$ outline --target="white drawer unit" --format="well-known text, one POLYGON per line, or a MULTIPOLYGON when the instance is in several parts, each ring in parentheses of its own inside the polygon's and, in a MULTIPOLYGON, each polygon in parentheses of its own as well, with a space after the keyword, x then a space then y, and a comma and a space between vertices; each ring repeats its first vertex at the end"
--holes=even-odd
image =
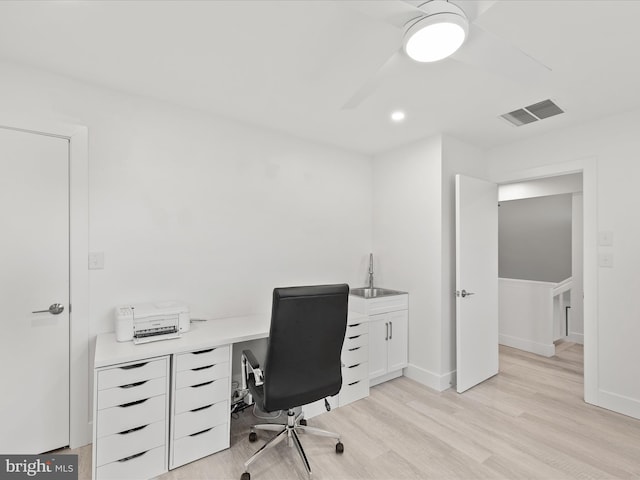
POLYGON ((99 480, 115 478, 121 479, 148 478, 167 472, 168 444, 169 372, 169 355, 142 362, 125 364, 97 369, 94 376, 94 426, 93 471, 94 479, 99 480))
POLYGON ((345 336, 345 340, 343 345, 341 359, 343 364, 342 371, 343 382, 339 397, 339 405, 343 406, 369 395, 368 368, 369 353, 368 349, 369 329, 367 317, 359 316, 355 317, 349 316, 345 336))
POLYGON ((171 438, 169 454, 169 468, 173 469, 185 464, 229 447, 230 409, 231 348, 227 345, 219 347, 174 355, 171 386, 172 397, 171 408, 171 438))

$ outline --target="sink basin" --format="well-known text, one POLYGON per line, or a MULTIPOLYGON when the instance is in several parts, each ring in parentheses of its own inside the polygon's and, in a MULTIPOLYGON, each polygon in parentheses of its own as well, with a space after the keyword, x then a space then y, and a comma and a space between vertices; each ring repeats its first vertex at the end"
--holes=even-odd
POLYGON ((405 294, 406 292, 388 289, 380 288, 354 288, 350 290, 350 294, 353 295, 368 299, 371 298, 376 298, 380 297, 405 294))

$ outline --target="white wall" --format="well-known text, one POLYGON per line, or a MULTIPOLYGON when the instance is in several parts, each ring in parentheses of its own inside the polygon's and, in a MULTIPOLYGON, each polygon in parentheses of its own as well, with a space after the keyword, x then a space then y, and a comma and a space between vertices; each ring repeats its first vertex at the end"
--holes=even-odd
POLYGON ((151 300, 178 299, 190 304, 194 316, 218 317, 270 310, 271 290, 274 286, 337 282, 362 283, 367 253, 371 250, 372 212, 372 172, 370 158, 204 113, 96 87, 41 72, 0 64, 0 101, 5 116, 26 117, 83 124, 89 127, 89 250, 105 252, 105 269, 90 271, 90 335, 113 330, 113 309, 116 305, 151 300))
POLYGON ((409 326, 409 365, 404 374, 438 390, 444 390, 450 386, 455 369, 455 174, 462 173, 479 177, 485 176, 482 151, 450 136, 437 136, 374 157, 374 218, 373 241, 377 258, 378 284, 385 287, 406 290, 410 293, 409 326))
MULTIPOLYGON (((633 294, 640 289, 640 276, 637 271, 640 260, 640 223, 635 220, 634 207, 640 203, 640 191, 637 184, 640 173, 638 158, 640 151, 640 111, 632 111, 573 128, 552 133, 538 138, 493 149, 488 152, 488 164, 492 177, 498 178, 534 167, 556 164, 588 157, 597 157, 597 214, 598 230, 613 233, 613 246, 598 246, 598 252, 613 254, 613 268, 599 267, 597 279, 598 300, 597 323, 597 404, 640 418, 640 350, 637 345, 640 334, 640 305, 633 294)), ((585 257, 585 261, 590 262, 595 260, 585 257)))
POLYGON ((410 367, 426 377, 438 376, 440 372, 441 332, 441 262, 441 138, 436 136, 375 157, 373 165, 373 250, 376 260, 376 285, 409 292, 409 359, 410 367))

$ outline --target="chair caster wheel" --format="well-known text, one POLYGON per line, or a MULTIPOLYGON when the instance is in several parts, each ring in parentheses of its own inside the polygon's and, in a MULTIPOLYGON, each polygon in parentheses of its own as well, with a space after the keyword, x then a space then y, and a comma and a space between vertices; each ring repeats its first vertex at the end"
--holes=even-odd
POLYGON ((307 420, 305 419, 300 419, 299 424, 303 426, 307 426, 307 420))
POLYGON ((343 443, 339 442, 336 445, 335 449, 337 454, 342 454, 344 451, 344 447, 343 443))
POLYGON ((241 476, 241 480, 250 480, 250 473, 248 472, 244 472, 241 476))
MULTIPOLYGON (((257 440, 257 436, 256 432, 250 432, 249 436, 249 440, 250 442, 254 442, 257 440)), ((248 472, 244 472, 248 475, 247 476, 245 479, 244 475, 241 480, 249 480, 248 472)))

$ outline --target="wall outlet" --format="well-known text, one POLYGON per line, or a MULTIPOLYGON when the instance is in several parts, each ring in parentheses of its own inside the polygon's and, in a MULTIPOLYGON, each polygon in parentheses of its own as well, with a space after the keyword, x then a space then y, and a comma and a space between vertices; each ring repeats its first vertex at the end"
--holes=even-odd
POLYGON ((600 231, 598 234, 598 242, 599 246, 612 246, 613 244, 613 232, 611 231, 600 231))

